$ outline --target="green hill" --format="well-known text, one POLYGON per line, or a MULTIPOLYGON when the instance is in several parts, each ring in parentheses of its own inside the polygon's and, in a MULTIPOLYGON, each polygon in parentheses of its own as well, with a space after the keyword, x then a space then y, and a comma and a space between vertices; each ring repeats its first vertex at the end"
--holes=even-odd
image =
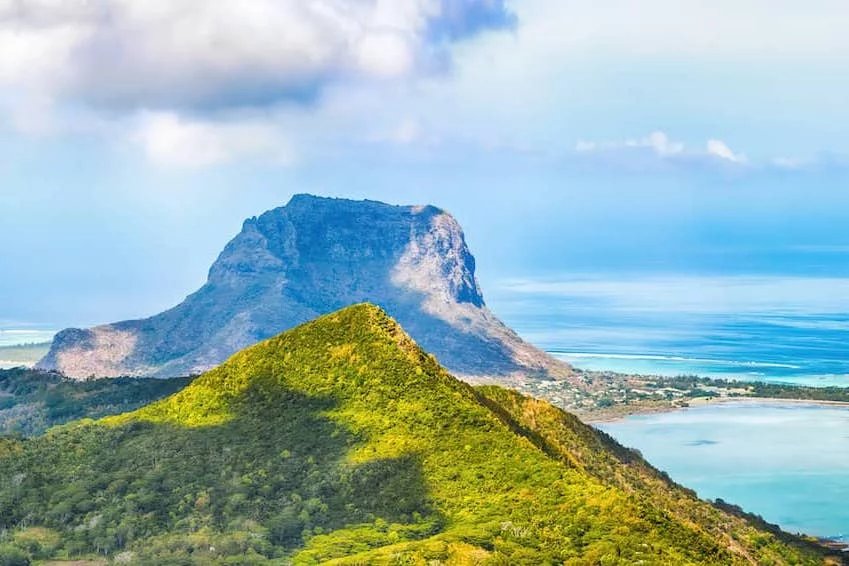
POLYGON ((57 427, 37 438, 4 442, 0 447, 0 531, 7 533, 0 555, 26 552, 34 558, 104 556, 117 561, 146 564, 338 563, 343 564, 822 564, 825 552, 813 544, 764 530, 699 500, 666 480, 635 454, 549 404, 493 387, 476 390, 450 376, 377 307, 360 304, 316 320, 243 351, 172 396, 130 413, 57 427))

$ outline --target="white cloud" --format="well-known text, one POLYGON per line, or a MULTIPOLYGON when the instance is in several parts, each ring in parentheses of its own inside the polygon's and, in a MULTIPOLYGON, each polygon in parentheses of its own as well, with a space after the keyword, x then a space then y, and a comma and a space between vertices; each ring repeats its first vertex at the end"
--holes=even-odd
POLYGON ((364 73, 378 77, 389 78, 406 74, 413 68, 415 55, 413 47, 407 39, 392 32, 375 32, 365 35, 358 43, 355 55, 357 65, 364 73))
POLYGON ((293 159, 293 153, 288 142, 277 129, 268 123, 244 121, 228 122, 217 122, 183 119, 174 112, 144 113, 133 139, 142 146, 149 159, 157 164, 167 166, 196 167, 222 164, 241 157, 259 159, 288 165, 293 159))
POLYGON ((711 139, 707 141, 706 150, 708 154, 716 157, 736 163, 745 163, 747 160, 746 156, 742 154, 737 154, 732 151, 724 141, 716 139, 711 139))
POLYGON ((680 142, 672 142, 664 132, 659 131, 655 131, 645 138, 641 140, 626 142, 626 145, 634 147, 650 147, 659 155, 664 156, 681 154, 684 150, 684 144, 680 142))
POLYGON ((631 152, 649 152, 654 156, 672 161, 686 162, 701 161, 708 159, 731 162, 740 165, 747 163, 747 159, 745 155, 733 152, 724 141, 716 139, 709 139, 705 144, 705 150, 689 150, 684 142, 672 140, 665 132, 655 131, 644 137, 628 139, 620 141, 607 141, 597 142, 581 140, 576 143, 574 150, 578 153, 591 153, 617 155, 626 155, 631 152))
MULTIPOLYGON (((365 108, 346 100, 342 104, 348 127, 359 131, 345 131, 335 119, 338 108, 326 112, 326 99, 339 93, 368 93, 373 107, 382 89, 410 84, 420 77, 440 76, 448 68, 454 43, 484 30, 514 27, 515 21, 502 0, 180 0, 98 0, 0 0, 0 120, 21 134, 95 132, 106 137, 131 138, 157 164, 196 166, 223 163, 242 157, 290 161, 294 139, 274 125, 281 117, 296 124, 298 141, 324 142, 321 137, 361 139, 371 125, 364 117, 365 108)), ((410 143, 420 137, 419 126, 403 122, 391 136, 394 143, 410 143)))
POLYGON ((443 57, 446 45, 455 37, 475 33, 481 28, 508 26, 512 21, 501 0, 238 0, 226 2, 203 0, 104 0, 100 2, 57 0, 0 0, 0 85, 117 108, 153 108, 162 109, 264 105, 278 100, 311 99, 325 84, 344 77, 393 78, 407 76, 434 57, 443 57))
POLYGON ((533 28, 526 31, 535 37, 534 44, 546 50, 557 48, 566 53, 584 53, 591 51, 615 55, 677 57, 764 57, 805 56, 842 57, 849 49, 849 37, 845 32, 845 23, 849 18, 849 4, 841 0, 817 0, 810 2, 799 2, 795 0, 722 0, 681 2, 677 0, 609 0, 602 2, 591 2, 580 0, 524 0, 517 8, 522 22, 532 24, 533 28))
MULTIPOLYGON (((705 65, 732 60, 739 66, 713 83, 722 91, 742 65, 758 66, 762 56, 793 55, 786 61, 828 63, 830 55, 849 53, 849 37, 841 25, 849 16, 849 3, 824 0, 805 5, 784 0, 725 1, 684 3, 665 0, 588 2, 539 0, 213 0, 0 0, 0 97, 39 103, 1 104, 14 115, 14 127, 26 132, 48 132, 52 107, 58 120, 67 119, 62 107, 117 121, 135 119, 139 111, 171 112, 187 123, 227 122, 233 108, 259 109, 248 122, 261 121, 261 112, 298 114, 286 135, 303 156, 322 151, 330 143, 351 145, 373 140, 376 131, 400 144, 432 138, 447 146, 451 143, 520 149, 560 156, 580 133, 592 132, 596 124, 631 124, 639 133, 659 123, 687 137, 687 145, 659 131, 643 137, 608 142, 584 140, 573 149, 617 158, 628 152, 635 168, 652 159, 662 167, 688 160, 729 166, 743 163, 745 156, 732 145, 745 143, 754 160, 765 159, 755 132, 710 146, 706 139, 713 131, 738 132, 720 121, 735 118, 718 106, 726 100, 687 86, 677 76, 672 84, 664 72, 669 61, 691 64, 693 77, 699 77, 705 65), (514 33, 483 34, 472 41, 456 41, 483 30, 510 27, 513 9, 520 19, 514 33), (426 125, 426 134, 400 122, 410 114, 426 125), (439 71, 451 63, 450 81, 439 71)), ((789 143, 777 152, 806 154, 823 148, 800 148, 789 143)), ((745 100, 728 112, 743 112, 745 100)))

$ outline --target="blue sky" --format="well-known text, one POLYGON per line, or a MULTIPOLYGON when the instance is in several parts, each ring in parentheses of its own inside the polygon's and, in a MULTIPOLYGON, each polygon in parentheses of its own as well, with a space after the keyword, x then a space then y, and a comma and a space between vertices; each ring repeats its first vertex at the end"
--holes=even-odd
POLYGON ((478 260, 484 291, 503 280, 581 274, 744 274, 843 277, 849 270, 849 84, 848 4, 841 1, 716 0, 712 2, 501 0, 300 0, 237 2, 107 0, 100 2, 0 1, 0 324, 82 325, 150 314, 175 303, 202 283, 209 264, 245 218, 282 204, 295 192, 442 205, 460 218, 478 260))

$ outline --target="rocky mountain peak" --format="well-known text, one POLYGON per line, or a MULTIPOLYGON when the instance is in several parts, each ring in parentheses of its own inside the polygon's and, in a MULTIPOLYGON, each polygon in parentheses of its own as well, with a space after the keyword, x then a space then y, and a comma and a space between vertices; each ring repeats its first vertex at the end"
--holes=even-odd
POLYGON ((135 375, 173 376, 199 372, 218 364, 234 352, 315 317, 355 303, 370 302, 380 305, 402 324, 418 342, 455 373, 468 377, 525 374, 550 377, 568 374, 568 368, 525 343, 487 309, 475 273, 475 263, 460 225, 452 215, 434 206, 398 206, 377 202, 295 195, 288 204, 244 221, 242 229, 226 246, 212 266, 206 284, 173 309, 144 320, 121 322, 85 330, 73 329, 61 332, 39 367, 61 371, 72 377, 135 375))
POLYGON ((468 248, 460 225, 449 213, 432 206, 393 206, 374 201, 356 201, 295 194, 286 206, 274 209, 246 221, 240 234, 229 243, 210 270, 209 283, 227 285, 235 281, 267 272, 287 275, 290 286, 301 289, 307 281, 312 288, 338 288, 341 283, 347 288, 372 287, 383 283, 378 279, 390 273, 393 284, 448 302, 469 303, 479 307, 484 305, 482 293, 474 276, 475 260, 468 248))

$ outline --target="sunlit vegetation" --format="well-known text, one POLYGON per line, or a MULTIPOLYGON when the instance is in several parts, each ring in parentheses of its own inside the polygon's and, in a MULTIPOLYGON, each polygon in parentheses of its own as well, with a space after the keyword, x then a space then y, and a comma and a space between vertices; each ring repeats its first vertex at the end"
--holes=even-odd
POLYGON ((494 387, 476 390, 445 373, 433 358, 420 350, 388 316, 374 306, 360 305, 321 318, 244 351, 171 396, 130 413, 55 427, 40 437, 0 442, 0 552, 18 553, 28 559, 92 557, 141 564, 260 564, 264 563, 413 564, 823 564, 823 549, 788 536, 784 539, 699 500, 645 464, 638 455, 551 405, 494 387))
POLYGON ((730 397, 750 397, 780 399, 842 402, 849 403, 849 387, 828 386, 822 387, 816 387, 791 384, 775 383, 752 381, 753 382, 710 378, 694 376, 681 376, 677 377, 660 377, 652 379, 658 387, 673 387, 692 392, 689 396, 695 397, 708 395, 699 393, 704 386, 730 390, 730 397))

